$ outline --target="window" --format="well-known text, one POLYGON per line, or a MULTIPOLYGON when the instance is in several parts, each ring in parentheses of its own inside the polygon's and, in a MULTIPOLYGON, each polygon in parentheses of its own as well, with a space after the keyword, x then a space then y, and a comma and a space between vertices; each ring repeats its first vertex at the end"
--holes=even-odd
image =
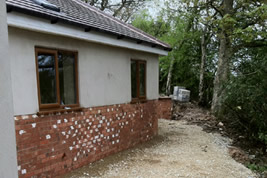
POLYGON ((44 49, 40 48, 36 48, 36 59, 37 71, 38 87, 39 103, 40 109, 58 108, 62 108, 79 106, 78 93, 77 55, 77 53, 73 52, 57 50, 44 49))
POLYGON ((131 86, 132 100, 135 101, 144 99, 145 101, 146 97, 146 61, 138 60, 131 60, 131 86))

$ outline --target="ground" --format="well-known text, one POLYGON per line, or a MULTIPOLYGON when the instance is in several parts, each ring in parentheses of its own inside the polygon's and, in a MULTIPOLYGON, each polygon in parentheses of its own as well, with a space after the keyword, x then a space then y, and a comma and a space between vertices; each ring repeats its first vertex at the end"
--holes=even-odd
MULTIPOLYGON (((136 147, 111 156, 72 172, 64 176, 66 178, 83 178, 92 177, 115 178, 124 177, 135 178, 176 177, 202 177, 231 178, 229 177, 239 178, 258 177, 242 164, 234 160, 231 156, 231 149, 239 154, 240 150, 235 150, 231 145, 232 140, 222 136, 222 133, 211 132, 203 131, 210 127, 207 124, 202 127, 198 126, 195 122, 198 120, 209 120, 210 116, 202 110, 194 112, 190 112, 185 115, 176 115, 173 121, 159 119, 159 134, 152 140, 144 144, 139 145, 136 147)), ((176 113, 183 113, 183 107, 178 107, 176 113)), ((223 127, 219 131, 223 132, 223 127)))

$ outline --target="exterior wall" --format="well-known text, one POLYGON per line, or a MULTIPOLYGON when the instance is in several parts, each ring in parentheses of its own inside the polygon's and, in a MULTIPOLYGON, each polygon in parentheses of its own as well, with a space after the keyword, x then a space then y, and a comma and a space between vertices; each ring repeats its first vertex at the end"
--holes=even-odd
POLYGON ((37 115, 15 116, 16 127, 17 149, 18 153, 19 177, 54 177, 65 173, 82 166, 100 159, 109 155, 128 148, 145 141, 150 140, 153 136, 157 134, 158 121, 157 114, 157 99, 140 104, 125 104, 86 108, 81 112, 77 112, 38 117, 37 115))
POLYGON ((164 98, 159 98, 158 104, 157 107, 158 107, 157 112, 158 110, 157 114, 158 118, 163 119, 171 120, 172 119, 173 103, 172 99, 170 98, 166 98, 162 97, 164 98))
POLYGON ((6 18, 6 8, 5 1, 0 1, 0 64, 1 68, 0 73, 0 110, 1 114, 0 121, 0 144, 1 142, 0 151, 0 178, 16 178, 17 176, 16 151, 15 136, 15 132, 13 116, 12 90, 11 80, 10 65, 10 61, 8 55, 8 36, 6 18))
POLYGON ((152 100, 158 98, 158 55, 141 52, 91 43, 70 38, 56 36, 9 27, 10 60, 11 60, 12 83, 14 103, 14 114, 17 115, 33 114, 39 111, 38 101, 35 56, 34 46, 39 46, 51 48, 55 48, 78 51, 78 55, 79 87, 79 97, 81 106, 86 108, 96 106, 102 106, 123 103, 127 103, 131 101, 131 89, 130 58, 147 60, 147 99, 152 100))

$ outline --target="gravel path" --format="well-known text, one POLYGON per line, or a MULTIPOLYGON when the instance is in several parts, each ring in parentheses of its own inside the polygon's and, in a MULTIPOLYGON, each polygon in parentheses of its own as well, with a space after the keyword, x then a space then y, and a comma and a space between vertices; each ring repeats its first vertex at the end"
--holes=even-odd
POLYGON ((111 156, 77 170, 65 176, 65 178, 83 178, 92 177, 115 178, 142 178, 187 177, 200 178, 204 177, 217 178, 246 178, 255 177, 257 176, 244 166, 231 158, 228 153, 228 146, 230 143, 229 139, 223 137, 218 134, 204 132, 201 127, 194 125, 188 125, 185 120, 175 121, 159 120, 159 134, 156 138, 149 142, 138 146, 137 147, 111 156))

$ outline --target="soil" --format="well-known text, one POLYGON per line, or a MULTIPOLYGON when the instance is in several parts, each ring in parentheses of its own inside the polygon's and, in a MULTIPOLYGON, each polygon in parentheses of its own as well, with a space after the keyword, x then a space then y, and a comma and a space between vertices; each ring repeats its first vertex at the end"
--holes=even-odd
POLYGON ((249 161, 249 155, 237 146, 233 146, 233 139, 226 137, 227 133, 224 128, 224 124, 217 121, 210 115, 208 111, 199 108, 189 103, 187 104, 179 104, 175 106, 173 121, 159 119, 159 134, 152 140, 146 143, 138 145, 137 147, 118 153, 79 169, 64 176, 66 178, 83 178, 92 177, 115 178, 124 177, 134 178, 138 177, 140 178, 183 177, 199 177, 223 178, 227 177, 244 178, 256 177, 260 176, 256 174, 242 164, 236 161, 244 162, 249 161), (230 156, 237 157, 235 160, 230 156))

